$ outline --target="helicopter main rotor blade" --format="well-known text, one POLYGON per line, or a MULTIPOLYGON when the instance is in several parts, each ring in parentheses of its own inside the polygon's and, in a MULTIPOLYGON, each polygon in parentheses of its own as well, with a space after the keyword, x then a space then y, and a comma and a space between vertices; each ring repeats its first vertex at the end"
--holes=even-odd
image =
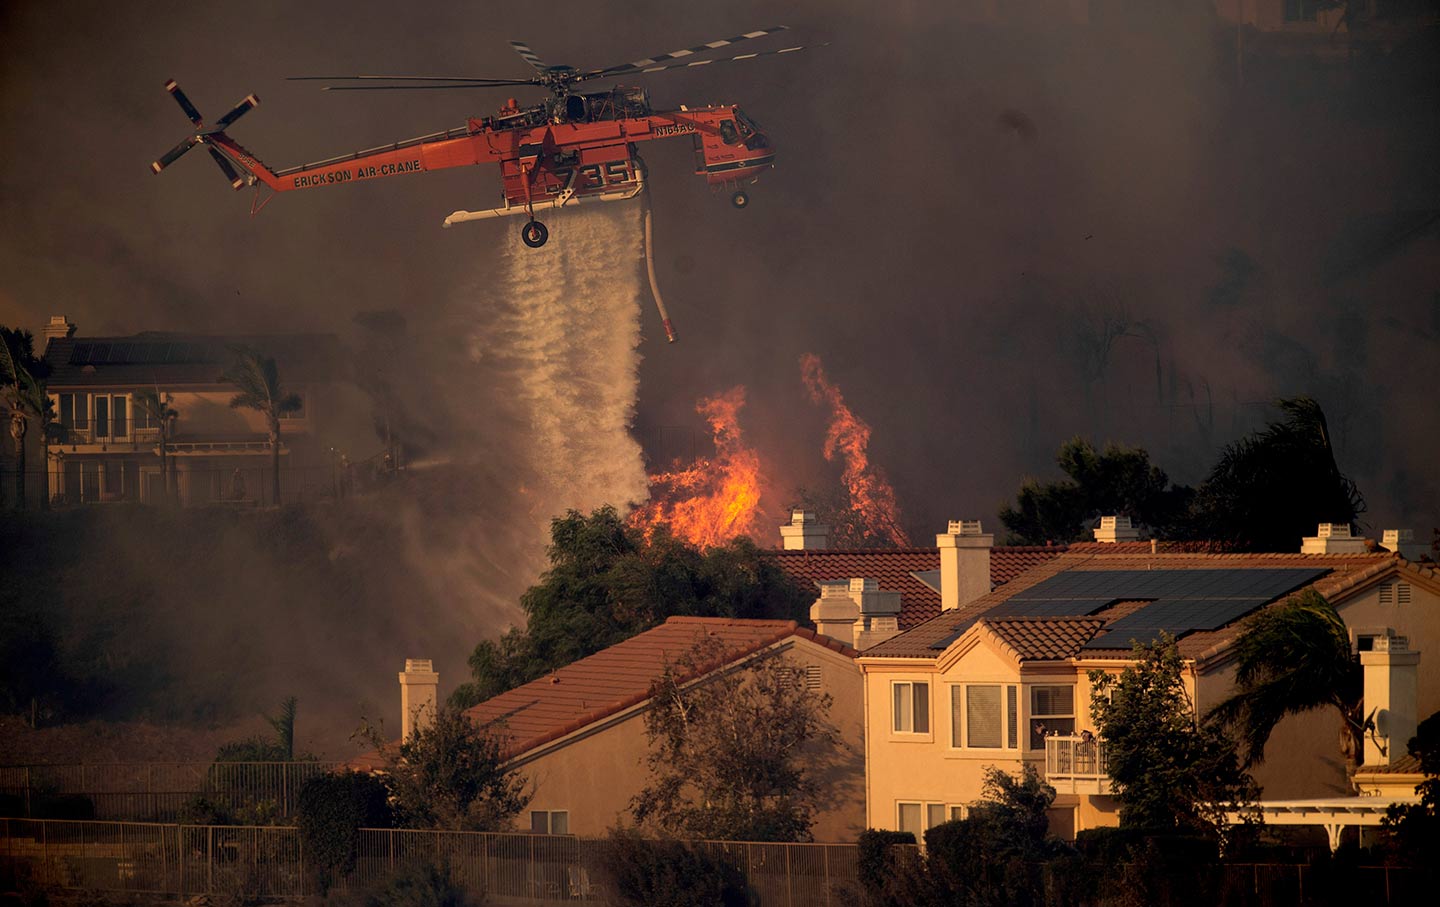
POLYGON ((200 142, 200 136, 191 136, 183 140, 151 164, 152 172, 157 174, 170 165, 193 147, 200 142))
POLYGON ((185 114, 197 128, 203 128, 203 123, 201 115, 198 110, 179 87, 175 80, 171 79, 165 83, 165 87, 175 99, 185 114))
POLYGON ((402 75, 349 75, 345 76, 318 76, 286 77, 291 81, 358 81, 363 80, 386 81, 418 81, 480 83, 491 86, 536 84, 534 79, 499 79, 402 75))
POLYGON ((217 121, 215 128, 220 131, 227 128, 250 110, 259 104, 258 96, 249 94, 217 121))
POLYGON ((207 144, 207 149, 234 189, 238 190, 243 187, 244 181, 227 158, 213 146, 207 144))
POLYGON ((669 60, 677 59, 703 53, 748 40, 752 40, 789 29, 787 26, 774 26, 668 53, 629 63, 589 71, 581 75, 582 80, 629 72, 646 71, 646 67, 669 60))
POLYGON ((765 56, 786 54, 809 49, 829 46, 827 42, 821 44, 797 46, 768 51, 758 52, 711 60, 701 60, 684 63, 679 63, 609 72, 601 72, 582 76, 578 81, 587 81, 600 78, 611 78, 625 75, 651 73, 675 69, 698 67, 715 63, 743 61, 765 56))
POLYGON ((393 90, 453 90, 479 88, 492 88, 513 87, 517 85, 533 85, 541 83, 529 80, 516 82, 473 83, 434 85, 332 85, 324 86, 320 89, 326 91, 393 90))
POLYGON ((526 44, 522 42, 511 40, 509 43, 516 52, 532 67, 539 72, 544 72, 548 69, 548 65, 526 44))

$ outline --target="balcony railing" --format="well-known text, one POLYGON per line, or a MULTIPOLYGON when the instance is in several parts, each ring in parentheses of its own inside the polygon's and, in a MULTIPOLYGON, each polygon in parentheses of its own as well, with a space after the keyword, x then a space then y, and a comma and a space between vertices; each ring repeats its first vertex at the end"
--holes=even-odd
POLYGON ((1108 755, 1105 742, 1097 737, 1067 736, 1050 736, 1045 739, 1045 778, 1059 793, 1078 794, 1108 794, 1110 790, 1108 755))

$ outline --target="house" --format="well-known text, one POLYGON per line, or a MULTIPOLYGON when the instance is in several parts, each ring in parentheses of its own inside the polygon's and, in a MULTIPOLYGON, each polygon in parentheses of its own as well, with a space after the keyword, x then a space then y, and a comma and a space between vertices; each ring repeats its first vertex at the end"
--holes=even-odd
MULTIPOLYGON (((1011 772, 1033 764, 1058 792, 1051 816, 1052 831, 1065 837, 1085 828, 1117 824, 1118 806, 1110 793, 1104 742, 1093 738, 1089 670, 1119 671, 1131 662, 1131 640, 1151 641, 1163 630, 1176 637, 1185 665, 1185 687, 1201 714, 1222 699, 1233 685, 1233 646, 1244 616, 1309 587, 1326 596, 1344 618, 1362 660, 1400 664, 1410 649, 1440 651, 1440 574, 1384 548, 1372 551, 1345 526, 1323 526, 1299 553, 1281 554, 1152 553, 1100 548, 1068 551, 961 607, 950 610, 862 652, 857 660, 864 674, 868 758, 866 784, 868 825, 921 833, 934 824, 963 815, 965 805, 979 798, 985 770, 992 765, 1011 772)), ((1267 798, 1351 797, 1353 790, 1341 752, 1338 717, 1319 712, 1281 721, 1267 747, 1267 761, 1255 772, 1267 798)), ((1398 760, 1418 717, 1440 709, 1440 672, 1419 673, 1407 706, 1401 680, 1367 685, 1367 704, 1391 717, 1377 747, 1398 760)), ((1399 550, 1404 544, 1391 534, 1385 540, 1399 550)))
POLYGON ((164 453, 173 471, 172 487, 184 506, 218 502, 271 504, 271 455, 265 418, 255 410, 229 407, 236 388, 219 377, 233 363, 235 346, 250 347, 276 359, 282 387, 301 396, 302 407, 281 420, 282 497, 290 499, 332 488, 336 465, 321 437, 334 400, 334 383, 341 373, 340 345, 333 335, 229 337, 161 332, 99 337, 76 336, 76 326, 59 314, 46 325, 44 359, 51 369, 47 384, 55 418, 45 444, 49 494, 56 502, 89 503, 162 500, 161 427, 135 402, 138 391, 154 390, 177 412, 164 453))
POLYGON ((830 549, 828 527, 820 523, 812 511, 794 510, 789 523, 779 528, 784 548, 764 551, 764 555, 802 586, 813 586, 836 602, 849 593, 851 580, 871 580, 874 584, 857 588, 899 596, 871 598, 897 604, 899 609, 879 616, 887 630, 876 632, 871 615, 858 613, 839 623, 831 619, 818 631, 862 648, 879 642, 882 637, 916 627, 946 610, 960 607, 1002 586, 1031 569, 1067 553, 1181 551, 1195 546, 1144 540, 1126 517, 1105 517, 1096 531, 1096 541, 1040 546, 994 546, 994 536, 984 532, 980 521, 952 521, 933 547, 858 549, 830 549))
POLYGON ((818 816, 812 832, 816 841, 853 841, 864 828, 862 686, 854 649, 787 621, 673 617, 661 625, 470 708, 465 715, 501 735, 508 766, 520 771, 533 784, 534 796, 522 824, 538 833, 599 836, 627 819, 631 801, 649 781, 649 745, 644 722, 651 687, 667 667, 699 645, 718 645, 718 663, 685 679, 696 684, 760 658, 784 658, 807 691, 833 697, 829 718, 841 734, 838 752, 817 762, 829 804, 818 816))

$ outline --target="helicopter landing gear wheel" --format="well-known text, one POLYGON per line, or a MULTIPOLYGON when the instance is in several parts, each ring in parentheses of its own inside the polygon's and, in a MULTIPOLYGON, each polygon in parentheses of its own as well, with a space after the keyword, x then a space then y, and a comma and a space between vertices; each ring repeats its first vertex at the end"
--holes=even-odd
POLYGON ((730 200, 733 207, 737 209, 743 209, 749 206, 749 196, 744 190, 738 190, 732 195, 730 200))
POLYGON ((544 245, 548 239, 548 230, 543 223, 532 219, 522 229, 522 240, 529 248, 538 248, 544 245))

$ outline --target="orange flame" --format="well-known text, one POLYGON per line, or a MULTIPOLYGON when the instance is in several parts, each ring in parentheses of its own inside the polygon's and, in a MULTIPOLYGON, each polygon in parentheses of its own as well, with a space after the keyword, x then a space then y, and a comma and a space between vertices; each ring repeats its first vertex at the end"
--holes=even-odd
POLYGON ((727 392, 701 400, 695 409, 710 423, 716 453, 713 458, 700 458, 689 465, 649 476, 651 500, 631 514, 630 522, 643 530, 648 538, 660 523, 667 524, 676 536, 698 547, 706 548, 724 544, 741 535, 755 533, 760 497, 760 461, 755 449, 745 446, 737 415, 745 403, 745 387, 737 386, 727 392))
POLYGON ((831 417, 823 452, 827 461, 834 461, 838 454, 843 460, 843 482, 848 492, 851 509, 869 532, 886 539, 896 546, 907 547, 910 541, 900 524, 900 514, 894 491, 879 468, 869 462, 867 451, 871 430, 867 423, 855 416, 846 405, 839 389, 828 381, 818 356, 806 353, 801 359, 802 377, 813 403, 829 405, 831 417))

